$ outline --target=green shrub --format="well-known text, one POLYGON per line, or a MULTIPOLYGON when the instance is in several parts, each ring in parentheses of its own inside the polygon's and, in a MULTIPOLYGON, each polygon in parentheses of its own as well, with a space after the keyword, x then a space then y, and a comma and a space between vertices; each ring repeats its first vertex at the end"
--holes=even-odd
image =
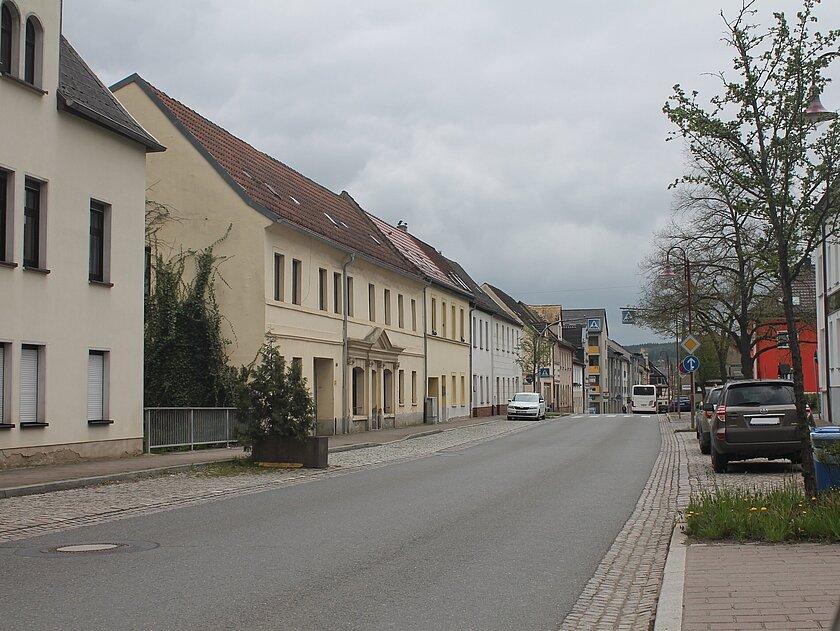
POLYGON ((258 440, 265 437, 280 437, 303 439, 313 434, 315 427, 314 404, 307 388, 300 363, 295 361, 288 367, 277 346, 271 341, 264 343, 258 354, 259 361, 241 370, 238 398, 238 441, 248 449, 258 440))
POLYGON ((758 490, 718 489, 712 492, 703 492, 692 497, 686 510, 686 533, 691 537, 702 540, 726 540, 776 542, 789 541, 840 541, 840 491, 833 490, 820 493, 818 497, 809 499, 798 485, 790 483, 779 488, 763 491, 758 490))

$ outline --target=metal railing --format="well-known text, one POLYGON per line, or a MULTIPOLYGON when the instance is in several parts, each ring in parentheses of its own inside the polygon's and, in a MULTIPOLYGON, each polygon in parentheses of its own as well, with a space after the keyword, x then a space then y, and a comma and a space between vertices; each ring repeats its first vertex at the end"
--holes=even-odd
POLYGON ((196 446, 215 445, 230 445, 236 442, 236 426, 237 420, 235 408, 144 408, 144 446, 146 454, 152 449, 163 448, 188 447, 193 450, 196 446))

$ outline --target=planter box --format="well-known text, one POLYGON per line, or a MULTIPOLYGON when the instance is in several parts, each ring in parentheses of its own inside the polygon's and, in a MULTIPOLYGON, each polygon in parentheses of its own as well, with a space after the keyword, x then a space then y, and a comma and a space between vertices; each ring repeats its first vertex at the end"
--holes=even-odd
POLYGON ((252 446, 252 459, 261 462, 298 463, 308 468, 328 468, 328 437, 309 437, 302 441, 290 438, 280 437, 268 437, 260 439, 252 446))

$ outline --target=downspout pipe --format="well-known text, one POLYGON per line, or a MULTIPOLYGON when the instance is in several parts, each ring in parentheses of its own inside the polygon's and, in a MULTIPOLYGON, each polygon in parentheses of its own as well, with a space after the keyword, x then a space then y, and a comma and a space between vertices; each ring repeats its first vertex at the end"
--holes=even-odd
POLYGON ((356 253, 349 253, 348 257, 344 262, 342 266, 342 284, 343 288, 342 292, 343 332, 342 359, 342 433, 348 433, 350 421, 348 391, 348 379, 347 379, 349 355, 348 336, 348 312, 349 304, 347 270, 356 260, 356 253))

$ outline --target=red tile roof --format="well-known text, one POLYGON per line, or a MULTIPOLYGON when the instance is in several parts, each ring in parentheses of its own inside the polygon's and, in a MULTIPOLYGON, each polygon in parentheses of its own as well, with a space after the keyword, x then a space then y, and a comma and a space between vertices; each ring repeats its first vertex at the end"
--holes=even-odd
POLYGON ((137 84, 237 191, 247 203, 270 218, 282 220, 306 231, 325 238, 341 247, 348 249, 409 274, 417 275, 416 271, 383 236, 365 212, 345 193, 337 194, 324 187, 230 133, 166 94, 137 75, 132 75, 111 88, 116 89, 133 82, 137 84))
POLYGON ((431 246, 403 230, 394 227, 375 216, 368 215, 383 234, 387 237, 406 259, 412 263, 421 273, 431 281, 446 288, 471 297, 472 293, 462 280, 450 276, 448 265, 444 263, 445 259, 431 246))

